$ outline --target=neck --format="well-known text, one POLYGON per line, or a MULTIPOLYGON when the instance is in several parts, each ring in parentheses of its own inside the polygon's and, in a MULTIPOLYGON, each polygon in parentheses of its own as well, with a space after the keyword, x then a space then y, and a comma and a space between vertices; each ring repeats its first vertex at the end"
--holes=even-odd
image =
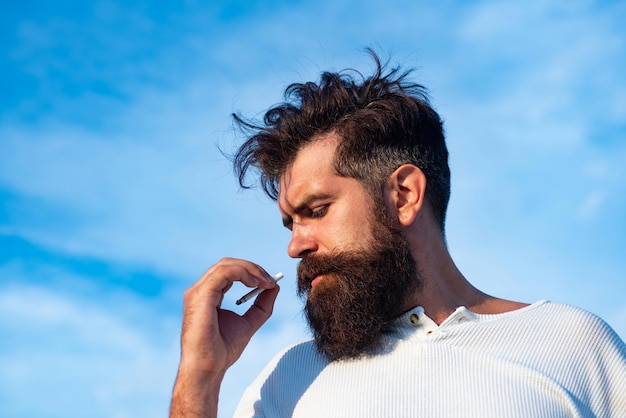
POLYGON ((408 308, 419 305, 423 307, 426 314, 439 325, 460 306, 464 306, 471 311, 480 314, 493 314, 505 312, 521 308, 527 304, 509 301, 493 297, 474 287, 464 276, 455 264, 448 250, 442 232, 437 229, 428 231, 422 228, 419 234, 411 235, 419 238, 411 241, 414 250, 413 255, 416 260, 423 283, 410 302, 408 308))

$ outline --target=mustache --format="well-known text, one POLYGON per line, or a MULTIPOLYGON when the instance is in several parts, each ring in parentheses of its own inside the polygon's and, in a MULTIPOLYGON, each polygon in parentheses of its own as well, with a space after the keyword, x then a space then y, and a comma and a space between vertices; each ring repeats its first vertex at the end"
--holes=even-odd
POLYGON ((353 261, 359 258, 356 252, 343 251, 337 253, 325 255, 317 255, 311 254, 304 257, 299 263, 297 269, 298 293, 301 296, 306 294, 311 288, 311 282, 316 276, 337 273, 342 271, 346 265, 352 265, 353 261))

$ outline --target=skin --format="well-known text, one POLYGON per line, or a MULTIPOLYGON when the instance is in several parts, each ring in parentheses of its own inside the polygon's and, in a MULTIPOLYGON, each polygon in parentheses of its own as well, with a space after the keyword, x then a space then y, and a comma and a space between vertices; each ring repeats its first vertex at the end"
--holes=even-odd
POLYGON ((183 325, 181 336, 181 360, 173 392, 170 417, 216 417, 219 391, 225 372, 239 357, 252 336, 270 316, 279 288, 270 275, 259 266, 244 260, 224 258, 205 272, 201 278, 185 292, 184 299, 183 325), (249 287, 259 287, 270 290, 261 293, 250 308, 241 316, 231 311, 221 309, 221 303, 225 292, 229 290, 234 281, 239 281, 249 287))
MULTIPOLYGON (((287 250, 289 257, 300 258, 310 253, 321 254, 330 254, 335 250, 358 249, 362 242, 368 242, 372 239, 370 229, 366 224, 372 220, 372 202, 370 197, 356 179, 336 176, 332 169, 335 141, 332 137, 318 140, 300 152, 293 164, 287 169, 281 179, 278 200, 278 206, 283 218, 283 224, 291 231, 292 237, 287 250)), ((315 287, 325 276, 312 278, 312 286, 315 287)))
MULTIPOLYGON (((270 316, 279 288, 268 273, 258 265, 245 260, 225 258, 213 266, 193 285, 185 292, 181 340, 182 354, 172 399, 170 418, 216 417, 219 391, 225 372, 239 357, 252 336, 270 316), (250 287, 259 287, 270 290, 259 294, 252 307, 242 316, 220 308, 223 296, 236 280, 250 287)), ((281 178, 278 204, 285 226, 291 230, 292 238, 288 246, 288 255, 294 258, 300 258, 309 253, 328 254, 335 250, 354 248, 370 239, 367 222, 372 222, 371 198, 357 180, 338 176, 334 171, 332 163, 338 137, 331 133, 320 137, 303 148, 281 178)), ((420 168, 408 164, 400 167, 389 177, 384 196, 390 214, 397 218, 411 245, 412 253, 420 267, 423 286, 407 303, 406 310, 418 305, 423 306, 427 315, 440 325, 458 306, 464 306, 475 313, 484 314, 502 313, 521 308, 527 304, 495 298, 480 291, 471 285, 456 267, 446 247, 445 239, 425 201, 426 179, 420 168)), ((325 280, 324 275, 312 278, 314 286, 325 280)))

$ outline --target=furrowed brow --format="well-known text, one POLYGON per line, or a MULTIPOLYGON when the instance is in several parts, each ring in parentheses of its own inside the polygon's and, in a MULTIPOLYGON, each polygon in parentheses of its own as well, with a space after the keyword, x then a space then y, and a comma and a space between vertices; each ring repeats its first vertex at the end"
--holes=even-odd
MULTIPOLYGON (((314 193, 304 197, 301 202, 294 206, 292 210, 293 214, 297 215, 301 213, 305 210, 309 208, 315 202, 321 200, 328 200, 331 196, 327 193, 314 193)), ((283 215, 282 221, 284 226, 289 229, 291 229, 293 222, 293 217, 288 215, 283 215)))
POLYGON ((309 208, 317 201, 326 200, 330 198, 330 195, 326 193, 315 193, 306 196, 299 204, 295 206, 293 210, 294 214, 298 214, 305 210, 309 208))

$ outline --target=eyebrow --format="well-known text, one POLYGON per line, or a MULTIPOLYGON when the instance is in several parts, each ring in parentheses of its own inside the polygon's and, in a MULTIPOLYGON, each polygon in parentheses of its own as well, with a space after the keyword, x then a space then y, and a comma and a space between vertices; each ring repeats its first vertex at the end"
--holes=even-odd
MULTIPOLYGON (((324 192, 318 192, 307 195, 302 199, 300 203, 293 207, 292 213, 296 214, 300 213, 312 205, 312 203, 318 200, 325 200, 330 198, 332 196, 328 193, 324 192)), ((282 219, 283 223, 283 226, 289 229, 293 223, 293 217, 285 214, 282 219)))

